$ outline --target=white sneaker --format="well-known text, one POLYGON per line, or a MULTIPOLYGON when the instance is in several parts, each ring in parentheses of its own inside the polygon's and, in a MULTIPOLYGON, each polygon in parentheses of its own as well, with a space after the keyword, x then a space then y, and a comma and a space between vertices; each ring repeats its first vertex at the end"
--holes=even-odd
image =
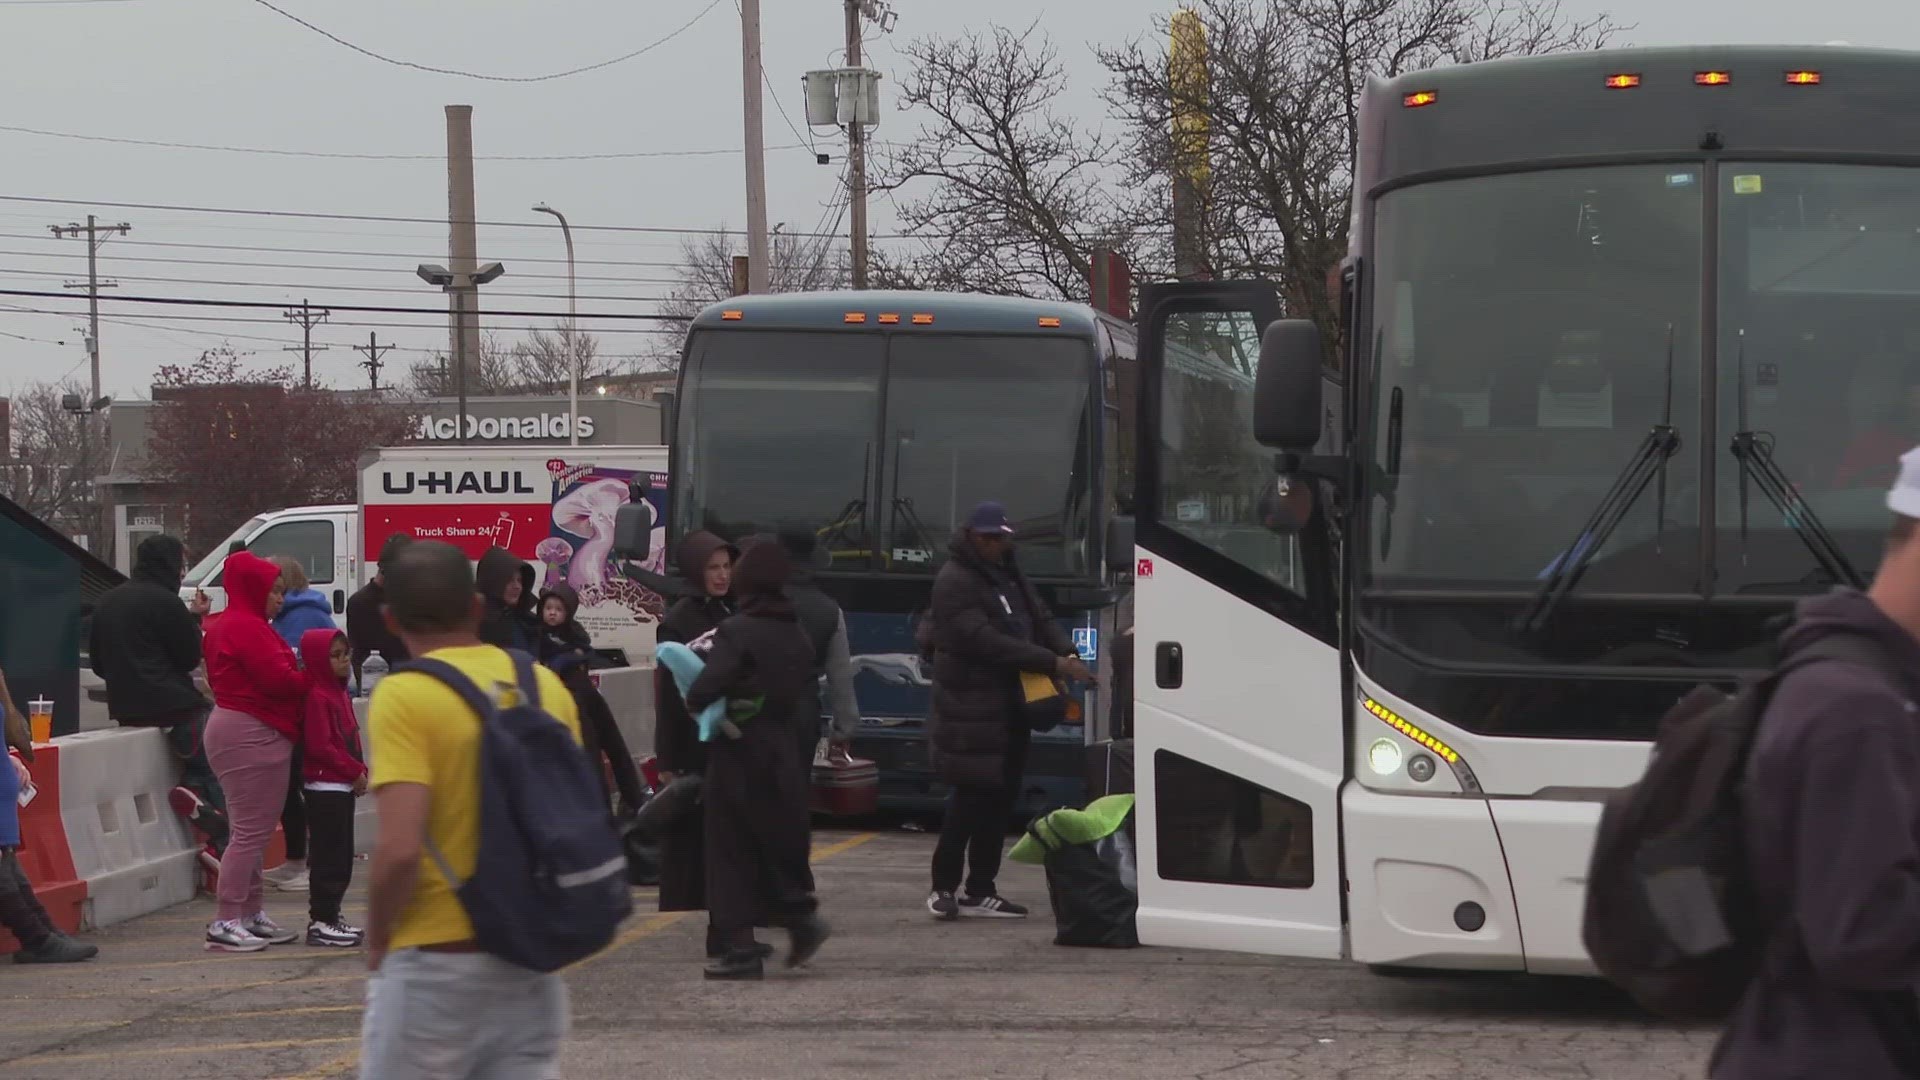
POLYGON ((306 943, 310 946, 349 948, 358 947, 363 942, 363 930, 347 923, 343 920, 337 919, 331 923, 315 921, 310 923, 306 932, 306 943))
POLYGON ((270 945, 268 941, 250 932, 240 921, 222 920, 211 924, 207 927, 205 948, 209 951, 244 953, 262 951, 270 945))
POLYGON ((263 912, 259 912, 243 920, 240 925, 247 933, 270 944, 276 945, 290 943, 299 939, 300 935, 297 931, 280 926, 263 912))
POLYGON ((267 885, 278 891, 289 892, 308 892, 310 888, 310 877, 304 863, 287 862, 273 870, 263 873, 263 879, 267 885))

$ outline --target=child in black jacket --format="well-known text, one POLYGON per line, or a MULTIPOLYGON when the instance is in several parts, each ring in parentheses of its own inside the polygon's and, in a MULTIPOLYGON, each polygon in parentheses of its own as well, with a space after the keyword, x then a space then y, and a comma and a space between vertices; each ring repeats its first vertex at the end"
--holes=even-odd
POLYGON ((574 698, 579 711, 583 744, 591 759, 597 762, 604 756, 611 769, 621 813, 636 812, 643 798, 641 781, 631 753, 607 703, 593 683, 590 671, 598 659, 588 634, 576 619, 579 602, 576 591, 561 583, 541 593, 537 659, 559 675, 574 698))

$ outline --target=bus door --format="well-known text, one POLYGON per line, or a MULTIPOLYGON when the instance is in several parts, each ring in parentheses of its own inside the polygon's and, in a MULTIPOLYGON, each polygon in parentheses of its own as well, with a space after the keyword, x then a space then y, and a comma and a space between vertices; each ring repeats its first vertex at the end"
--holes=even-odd
POLYGON ((1253 440, 1252 408, 1261 332, 1281 314, 1277 292, 1264 282, 1211 282, 1145 286, 1141 298, 1135 601, 1136 788, 1140 863, 1139 932, 1143 943, 1330 958, 1343 956, 1342 862, 1337 797, 1345 769, 1340 663, 1335 634, 1334 574, 1314 485, 1279 479, 1273 453, 1253 440))

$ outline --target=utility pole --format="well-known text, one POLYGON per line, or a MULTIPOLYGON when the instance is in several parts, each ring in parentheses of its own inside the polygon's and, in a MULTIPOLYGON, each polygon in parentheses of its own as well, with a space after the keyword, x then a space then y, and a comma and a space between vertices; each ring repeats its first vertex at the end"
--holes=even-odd
POLYGON ((351 346, 355 350, 363 354, 368 358, 358 364, 369 372, 371 389, 376 392, 380 389, 379 374, 383 364, 380 357, 396 347, 392 345, 380 345, 377 341, 377 332, 370 331, 368 344, 364 346, 351 346))
POLYGON ((745 150, 749 292, 763 293, 768 291, 769 251, 762 114, 764 77, 762 73, 759 0, 740 0, 742 26, 744 145, 745 150))
POLYGON ((454 373, 457 402, 458 444, 467 444, 467 368, 479 351, 477 288, 474 279, 477 267, 477 249, 472 122, 472 105, 449 105, 444 108, 447 126, 450 246, 449 255, 453 286, 449 291, 452 314, 454 373))
MULTIPOLYGON (((848 166, 851 231, 851 285, 854 290, 865 290, 868 284, 867 194, 864 127, 857 115, 848 126, 848 166)), ((862 19, 861 0, 844 0, 845 26, 845 67, 858 70, 862 64, 862 19)))
POLYGON ((312 366, 312 352, 325 351, 330 347, 323 345, 317 347, 312 344, 311 331, 315 325, 327 321, 331 312, 326 309, 313 309, 304 297, 300 308, 287 310, 282 313, 286 319, 301 326, 303 330, 303 344, 298 347, 287 346, 283 351, 298 351, 302 353, 304 365, 303 389, 313 389, 312 366))
MULTIPOLYGON (((114 287, 112 282, 103 283, 98 279, 97 252, 109 237, 115 234, 124 235, 130 231, 130 225, 124 222, 114 225, 100 226, 95 215, 89 214, 84 226, 77 223, 49 226, 55 237, 85 237, 88 245, 88 278, 85 286, 89 296, 89 332, 87 346, 91 367, 91 401, 98 401, 102 395, 99 337, 100 333, 98 305, 100 287, 114 287)), ((78 283, 68 283, 66 287, 78 287, 78 283)))

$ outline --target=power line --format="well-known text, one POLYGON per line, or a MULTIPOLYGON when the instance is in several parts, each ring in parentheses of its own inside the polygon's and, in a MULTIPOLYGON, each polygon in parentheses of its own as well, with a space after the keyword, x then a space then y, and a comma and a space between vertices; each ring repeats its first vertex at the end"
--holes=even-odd
POLYGON ((632 60, 672 41, 701 20, 717 6, 720 0, 713 0, 695 16, 667 35, 631 52, 603 61, 567 70, 534 76, 499 76, 431 66, 387 56, 342 38, 265 0, 253 0, 258 4, 337 44, 376 60, 392 65, 430 73, 504 83, 534 83, 554 80, 601 69, 632 60))
MULTIPOLYGON (((122 255, 118 261, 232 268, 291 270, 310 270, 349 273, 390 273, 396 271, 396 266, 364 266, 299 263, 264 262, 242 260, 196 259, 122 255)), ((597 275, 580 275, 576 280, 614 283, 647 284, 679 284, 680 278, 656 278, 597 275)), ((14 256, 38 259, 67 257, 78 258, 80 254, 73 252, 38 252, 0 249, 0 256, 14 256)), ((526 273, 517 271, 513 275, 516 280, 530 279, 564 281, 568 277, 563 274, 526 273)), ((417 261, 401 255, 392 255, 396 261, 417 261)))
MULTIPOLYGON (((443 254, 408 254, 389 251, 220 244, 176 241, 161 241, 127 238, 120 241, 120 245, 147 246, 193 250, 228 251, 274 254, 385 258, 389 257, 411 262, 442 258, 443 254)), ((685 265, 682 261, 577 259, 577 265, 681 269, 685 265)), ((515 265, 526 263, 564 265, 567 260, 557 257, 514 256, 515 265)), ((38 234, 0 233, 0 238, 51 242, 49 237, 38 234)), ((646 283, 651 279, 623 279, 609 278, 605 280, 630 280, 646 283)), ((550 275, 557 279, 564 279, 564 275, 550 275)))
MULTIPOLYGON (((138 275, 116 275, 115 280, 170 285, 200 285, 267 290, 304 290, 385 294, 402 293, 418 287, 410 283, 398 286, 379 286, 252 280, 210 279, 189 277, 138 275)), ((565 300, 568 294, 490 290, 488 296, 522 299, 565 300)), ((617 303, 660 303, 666 297, 585 295, 578 299, 617 303)), ((0 267, 0 276, 30 278, 57 276, 53 271, 32 268, 0 267)))
MULTIPOLYGON (((0 125, 0 132, 91 142, 144 147, 305 158, 370 161, 425 162, 444 163, 445 155, 425 154, 395 154, 313 151, 143 139, 85 134, 11 125, 0 125)), ((709 148, 701 149, 530 155, 475 155, 475 161, 516 162, 562 162, 734 155, 742 153, 741 148, 709 148)), ((810 141, 769 148, 773 150, 812 149, 810 141)))
MULTIPOLYGON (((175 297, 117 295, 101 299, 114 303, 192 306, 239 309, 284 309, 284 303, 175 297)), ((431 308, 415 308, 380 305, 332 305, 332 310, 355 313, 382 314, 413 314, 445 317, 445 311, 431 308)), ((678 316, 656 313, 582 313, 578 318, 589 319, 669 321, 678 320, 678 316)), ((528 311, 487 309, 483 313, 496 317, 552 319, 564 317, 564 313, 543 311, 528 311)), ((40 299, 57 299, 70 297, 68 293, 43 290, 0 289, 0 295, 40 299)))

